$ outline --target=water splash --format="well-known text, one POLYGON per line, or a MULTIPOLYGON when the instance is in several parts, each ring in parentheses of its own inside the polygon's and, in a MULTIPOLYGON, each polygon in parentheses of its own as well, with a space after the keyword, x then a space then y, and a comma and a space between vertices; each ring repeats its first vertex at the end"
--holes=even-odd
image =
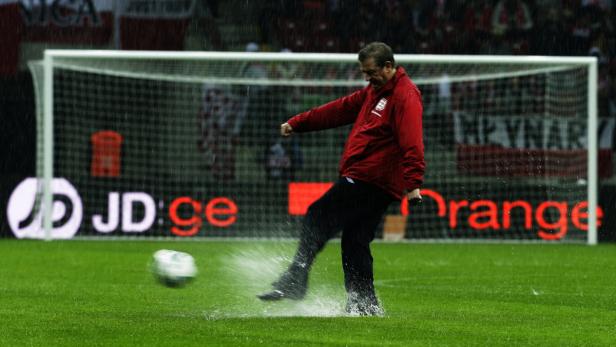
POLYGON ((234 293, 228 294, 237 296, 237 302, 246 303, 237 307, 228 307, 203 313, 206 319, 211 320, 215 319, 261 317, 324 317, 347 316, 344 309, 345 297, 342 287, 336 288, 320 285, 312 285, 306 298, 300 301, 284 300, 277 302, 260 302, 255 295, 271 289, 271 285, 286 268, 293 259, 288 247, 263 247, 255 246, 248 250, 241 250, 229 255, 223 263, 225 267, 224 273, 228 281, 233 282, 234 293))

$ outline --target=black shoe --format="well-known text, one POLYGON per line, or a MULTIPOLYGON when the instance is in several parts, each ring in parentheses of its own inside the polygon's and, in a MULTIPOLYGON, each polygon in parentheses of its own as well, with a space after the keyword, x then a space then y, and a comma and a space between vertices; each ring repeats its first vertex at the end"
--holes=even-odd
POLYGON ((347 303, 345 309, 346 313, 352 316, 384 316, 384 311, 378 302, 375 295, 360 296, 355 293, 350 293, 348 297, 347 303))
POLYGON ((307 289, 308 273, 304 271, 286 271, 281 277, 280 279, 273 283, 273 291, 256 296, 261 300, 266 301, 276 301, 284 299, 299 300, 304 299, 307 289))
POLYGON ((277 301, 287 297, 284 292, 276 289, 275 290, 259 295, 257 295, 258 298, 263 301, 277 301))

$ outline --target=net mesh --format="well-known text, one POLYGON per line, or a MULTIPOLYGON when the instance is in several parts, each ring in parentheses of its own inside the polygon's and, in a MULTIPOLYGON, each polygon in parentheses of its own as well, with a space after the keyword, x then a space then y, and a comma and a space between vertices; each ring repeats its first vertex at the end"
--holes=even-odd
MULTIPOLYGON (((245 60, 238 59, 72 58, 54 58, 54 177, 64 177, 73 184, 83 200, 84 216, 78 236, 219 236, 260 237, 297 236, 302 216, 290 211, 295 204, 305 205, 312 185, 298 195, 290 193, 289 184, 328 183, 337 180, 337 166, 350 127, 345 127, 281 138, 278 126, 295 114, 348 94, 366 85, 353 55, 339 61, 318 62, 298 59, 275 61, 247 56, 245 60)), ((424 106, 424 137, 427 166, 423 205, 409 210, 405 204, 392 204, 387 216, 407 215, 402 226, 406 239, 586 240, 583 215, 586 192, 587 67, 549 63, 508 64, 485 61, 476 63, 435 63, 415 62, 412 56, 398 56, 398 60, 422 91, 424 106)), ((42 71, 33 64, 33 72, 40 90, 42 71)))

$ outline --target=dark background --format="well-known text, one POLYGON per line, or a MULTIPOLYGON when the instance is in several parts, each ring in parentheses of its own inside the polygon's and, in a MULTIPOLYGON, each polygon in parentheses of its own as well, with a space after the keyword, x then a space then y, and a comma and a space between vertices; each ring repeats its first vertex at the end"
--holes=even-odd
MULTIPOLYGON (((52 20, 36 21, 37 15, 27 20, 21 0, 0 7, 0 126, 0 235, 11 236, 6 221, 6 202, 12 190, 23 178, 36 175, 35 145, 36 135, 35 98, 31 75, 26 66, 27 61, 40 59, 45 48, 153 49, 184 50, 245 50, 311 52, 355 52, 367 42, 378 40, 388 42, 398 54, 433 53, 438 54, 526 54, 580 56, 596 56, 599 61, 599 117, 616 117, 616 15, 609 2, 572 0, 519 0, 435 1, 427 0, 349 1, 301 0, 287 1, 215 1, 197 0, 195 9, 189 17, 174 19, 152 18, 137 23, 125 20, 124 30, 116 36, 112 13, 101 13, 99 24, 89 20, 76 20, 69 23, 56 23, 52 20)), ((602 240, 616 240, 616 203, 616 185, 611 177, 601 182, 600 203, 606 212, 600 235, 602 240)), ((22 1, 35 4, 34 14, 42 14, 41 9, 52 10, 52 0, 22 1)), ((245 189, 240 184, 231 191, 245 189)))

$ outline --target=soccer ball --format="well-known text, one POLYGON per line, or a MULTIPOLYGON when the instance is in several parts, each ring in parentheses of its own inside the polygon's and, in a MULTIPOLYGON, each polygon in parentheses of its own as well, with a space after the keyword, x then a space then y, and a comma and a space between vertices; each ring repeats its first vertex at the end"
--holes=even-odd
POLYGON ((194 259, 190 254, 172 250, 163 249, 157 251, 154 253, 151 265, 151 269, 154 276, 159 282, 169 287, 179 287, 183 286, 192 280, 197 275, 197 270, 194 259))

